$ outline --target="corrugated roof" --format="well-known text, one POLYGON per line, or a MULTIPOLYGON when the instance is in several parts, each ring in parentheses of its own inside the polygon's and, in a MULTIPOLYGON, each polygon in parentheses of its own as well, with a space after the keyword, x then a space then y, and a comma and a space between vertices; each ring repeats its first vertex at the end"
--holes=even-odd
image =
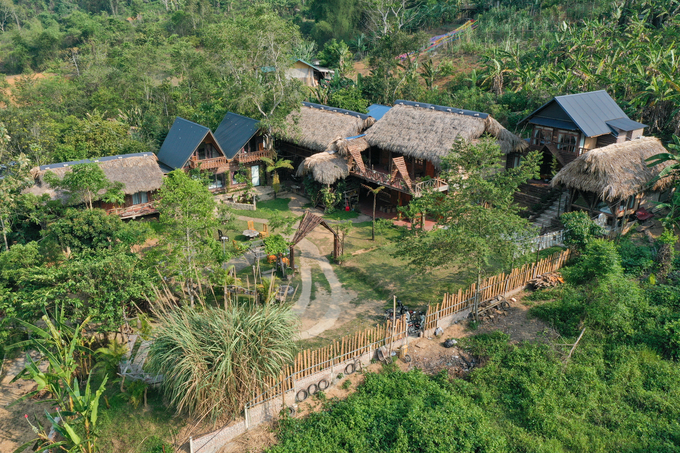
POLYGON ((301 59, 296 60, 300 62, 301 62, 313 68, 318 71, 323 72, 335 73, 334 72, 334 71, 328 68, 323 67, 319 66, 313 64, 308 62, 301 59))
POLYGON ((620 130, 625 131, 631 131, 647 127, 647 125, 634 121, 628 118, 622 118, 613 120, 606 122, 608 126, 614 127, 620 130))
POLYGON ((611 133, 612 131, 607 123, 614 120, 631 121, 624 112, 608 94, 605 90, 602 90, 590 92, 559 96, 556 97, 533 112, 519 123, 520 125, 529 120, 533 120, 533 117, 550 104, 556 102, 572 120, 585 135, 589 137, 594 137, 611 133))
POLYGON ((402 100, 396 100, 394 105, 404 105, 437 111, 452 113, 474 117, 478 118, 485 119, 489 116, 489 114, 480 112, 451 107, 437 105, 419 102, 410 101, 402 100))
POLYGON ((177 117, 174 122, 159 151, 157 156, 160 161, 172 169, 182 168, 191 155, 207 135, 211 133, 210 129, 206 127, 179 117, 177 117))
POLYGON ((364 120, 368 119, 370 115, 344 109, 340 108, 333 107, 325 105, 307 102, 303 102, 302 104, 307 107, 322 110, 338 113, 344 114, 360 118, 364 120))
POLYGON ((533 124, 562 129, 569 130, 577 130, 578 128, 574 123, 550 118, 536 117, 529 120, 529 123, 533 124))
POLYGON ((368 107, 369 115, 376 119, 376 121, 381 119, 391 108, 391 107, 379 104, 372 104, 372 105, 368 107))
POLYGON ((229 112, 225 116, 221 123, 215 131, 214 136, 228 159, 232 159, 238 152, 259 130, 258 121, 248 117, 229 112))

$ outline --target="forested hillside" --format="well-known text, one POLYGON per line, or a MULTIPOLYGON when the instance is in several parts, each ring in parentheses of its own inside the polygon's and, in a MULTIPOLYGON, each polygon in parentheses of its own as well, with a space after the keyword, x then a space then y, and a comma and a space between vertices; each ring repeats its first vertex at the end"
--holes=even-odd
POLYGON ((680 92, 675 39, 679 32, 678 0, 609 2, 599 1, 482 1, 472 5, 450 0, 413 1, 359 0, 328 1, 262 0, 251 2, 193 0, 133 1, 72 1, 36 2, 21 0, 2 0, 0 7, 0 72, 1 100, 0 119, 10 139, 1 149, 0 161, 24 152, 34 164, 158 149, 176 115, 214 128, 227 110, 235 111, 274 125, 303 99, 359 110, 374 102, 389 104, 400 98, 489 112, 511 128, 525 114, 554 95, 606 88, 631 117, 651 125, 649 132, 668 138, 678 127, 676 103, 680 92), (310 93, 280 76, 294 58, 309 60, 318 57, 322 64, 338 70, 333 82, 310 93), (428 37, 453 29, 469 18, 476 18, 478 27, 458 41, 412 60, 398 60, 397 55, 422 48, 428 37), (358 78, 352 64, 360 60, 371 72, 358 78))

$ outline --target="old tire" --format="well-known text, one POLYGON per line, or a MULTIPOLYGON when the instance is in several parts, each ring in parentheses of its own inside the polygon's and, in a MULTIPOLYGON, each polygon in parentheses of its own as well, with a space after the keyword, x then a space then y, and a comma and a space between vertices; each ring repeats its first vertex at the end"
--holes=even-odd
POLYGON ((327 380, 325 379, 323 379, 318 382, 317 386, 320 391, 325 391, 329 386, 329 384, 327 380))
POLYGON ((510 307, 510 303, 504 300, 500 304, 501 309, 506 310, 508 310, 510 307))
POLYGON ((355 367, 354 363, 349 363, 345 368, 345 374, 348 375, 353 374, 355 371, 355 367))
POLYGON ((318 393, 319 389, 317 385, 318 384, 312 384, 311 383, 307 389, 308 394, 311 395, 318 393))
POLYGON ((301 390, 299 390, 296 394, 296 401, 299 402, 306 400, 309 395, 307 391, 308 390, 303 389, 301 390))
POLYGON ((407 354, 405 354, 402 360, 406 363, 410 363, 412 360, 411 356, 407 354))

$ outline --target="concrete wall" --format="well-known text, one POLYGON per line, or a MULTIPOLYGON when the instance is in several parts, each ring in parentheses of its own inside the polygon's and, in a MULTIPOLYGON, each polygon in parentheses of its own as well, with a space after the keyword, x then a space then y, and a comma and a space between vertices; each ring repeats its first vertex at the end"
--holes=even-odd
MULTIPOLYGON (((329 368, 296 381, 293 390, 287 392, 283 395, 279 395, 270 400, 246 410, 244 418, 236 421, 218 431, 190 440, 190 453, 217 453, 226 444, 249 429, 263 422, 270 421, 278 417, 283 408, 296 406, 295 398, 298 391, 304 389, 308 389, 311 384, 318 384, 322 379, 326 379, 330 385, 334 385, 338 374, 346 375, 345 370, 348 364, 358 361, 366 368, 376 356, 375 349, 359 356, 341 363, 336 364, 329 368)), ((406 338, 393 342, 393 351, 407 342, 406 338)))

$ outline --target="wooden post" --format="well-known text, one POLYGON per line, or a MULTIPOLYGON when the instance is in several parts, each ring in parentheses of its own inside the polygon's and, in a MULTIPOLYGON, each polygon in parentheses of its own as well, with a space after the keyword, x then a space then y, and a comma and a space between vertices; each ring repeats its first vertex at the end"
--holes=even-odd
POLYGON ((293 271, 295 270, 294 264, 295 266, 294 249, 294 245, 291 245, 290 248, 290 258, 289 263, 290 267, 294 270, 293 271))

